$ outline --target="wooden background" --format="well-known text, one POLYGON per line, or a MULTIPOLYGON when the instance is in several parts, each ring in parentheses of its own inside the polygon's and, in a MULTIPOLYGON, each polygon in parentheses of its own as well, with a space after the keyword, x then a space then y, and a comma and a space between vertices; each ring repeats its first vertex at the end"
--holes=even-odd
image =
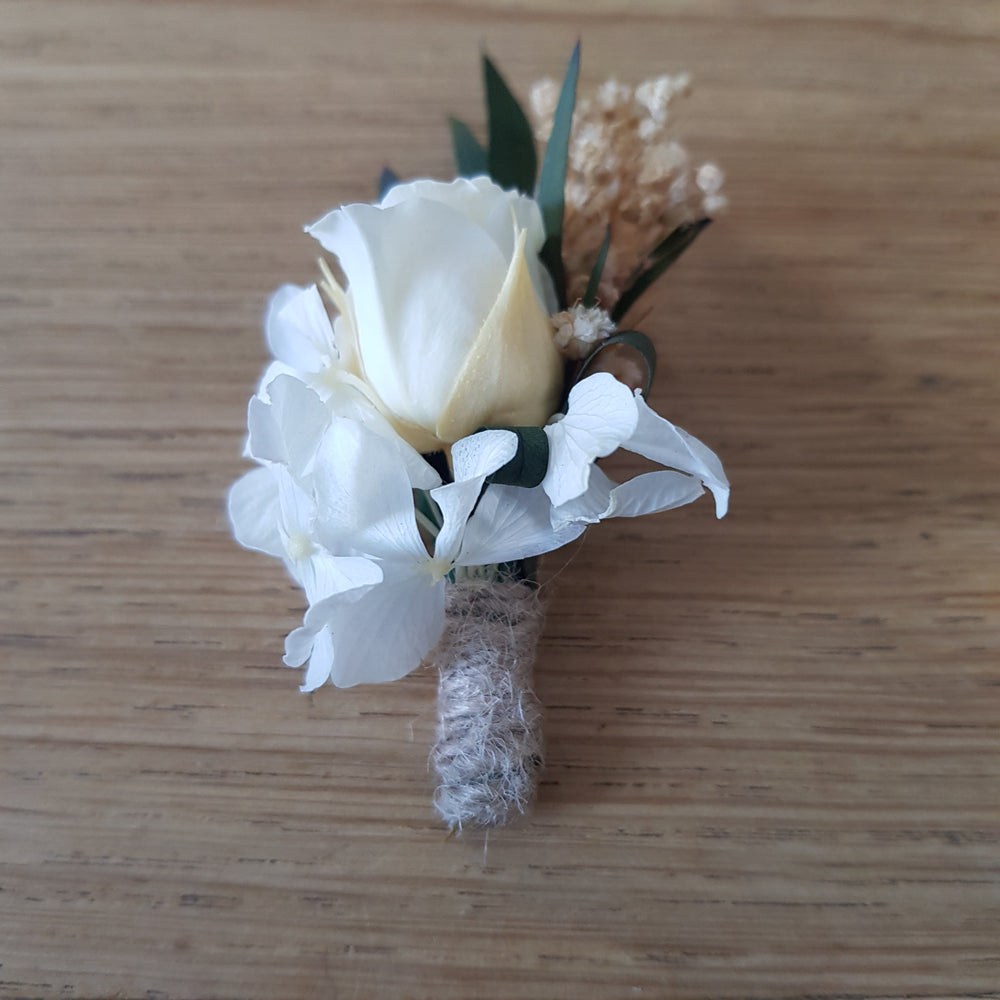
POLYGON ((0 2, 0 363, 3 664, 0 685, 0 994, 6 998, 720 998, 1000 996, 1000 631, 998 537, 1000 6, 994 1, 588 0, 290 3, 4 2, 0 2), (303 603, 279 566, 232 543, 221 508, 226 487, 240 473, 245 403, 266 358, 258 323, 267 294, 281 282, 312 280, 316 248, 299 227, 337 203, 368 198, 383 161, 406 175, 448 175, 447 111, 481 124, 477 53, 484 42, 517 87, 561 70, 577 34, 584 40, 584 83, 688 69, 697 76, 683 131, 695 153, 725 165, 732 208, 663 284, 644 323, 666 361, 653 403, 718 450, 734 483, 732 514, 717 524, 707 501, 659 518, 603 525, 549 564, 555 575, 537 682, 546 709, 549 764, 536 814, 519 827, 447 841, 430 807, 434 677, 422 672, 392 685, 303 695, 279 655, 303 603))

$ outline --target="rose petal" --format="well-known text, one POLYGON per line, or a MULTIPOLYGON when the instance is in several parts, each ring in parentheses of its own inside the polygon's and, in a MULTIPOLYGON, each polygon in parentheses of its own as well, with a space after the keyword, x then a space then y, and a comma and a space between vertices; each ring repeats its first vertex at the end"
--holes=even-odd
POLYGON ((332 212, 307 229, 328 250, 337 255, 350 281, 363 372, 392 414, 411 424, 433 429, 441 402, 447 399, 463 360, 493 305, 508 267, 492 238, 456 209, 444 203, 415 197, 385 209, 364 205, 350 205, 332 212))
POLYGON ((458 178, 451 182, 420 180, 394 186, 381 201, 382 207, 390 207, 414 198, 421 198, 440 202, 455 208, 489 234, 506 260, 511 260, 514 254, 515 228, 527 231, 526 260, 536 293, 548 314, 558 309, 551 278, 538 256, 545 241, 544 225, 537 201, 515 191, 504 190, 486 176, 471 178, 458 178))
POLYGON ((547 313, 541 307, 532 285, 525 259, 525 234, 519 233, 514 256, 495 302, 468 353, 461 369, 442 398, 447 400, 437 419, 436 434, 443 441, 453 441, 472 433, 481 425, 499 426, 542 425, 553 412, 562 389, 563 363, 555 346, 547 313))

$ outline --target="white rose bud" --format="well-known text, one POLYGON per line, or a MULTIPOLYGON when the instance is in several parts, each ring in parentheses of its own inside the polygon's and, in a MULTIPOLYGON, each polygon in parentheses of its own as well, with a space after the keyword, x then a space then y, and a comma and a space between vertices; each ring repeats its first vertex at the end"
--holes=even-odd
POLYGON ((394 187, 378 205, 353 204, 332 211, 306 230, 337 257, 349 284, 342 303, 343 324, 337 328, 340 363, 369 387, 373 401, 405 440, 422 452, 436 450, 486 426, 543 425, 555 410, 563 381, 563 365, 553 341, 549 315, 554 305, 550 281, 537 257, 545 236, 539 207, 532 199, 502 189, 484 177, 447 183, 424 180, 394 187))

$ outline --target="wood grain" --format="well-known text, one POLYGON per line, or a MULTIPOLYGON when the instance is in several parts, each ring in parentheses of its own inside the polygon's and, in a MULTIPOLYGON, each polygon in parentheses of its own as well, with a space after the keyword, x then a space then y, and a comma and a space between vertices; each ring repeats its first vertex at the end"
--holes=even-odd
POLYGON ((0 2, 0 224, 2 642, 0 686, 0 996, 17 997, 719 998, 1000 996, 1000 610, 997 599, 1000 11, 995 2, 641 2, 237 3, 16 2, 0 2), (671 274, 644 320, 665 361, 656 406, 718 449, 735 485, 732 515, 717 524, 707 503, 643 522, 604 525, 555 561, 537 689, 547 708, 548 767, 537 814, 517 828, 446 841, 429 805, 434 679, 424 672, 392 685, 302 696, 279 654, 303 604, 278 567, 232 544, 222 515, 222 494, 239 472, 245 401, 266 358, 258 324, 265 296, 281 282, 311 279, 314 250, 299 228, 336 203, 366 198, 384 161, 405 175, 448 174, 447 112, 481 123, 476 60, 484 42, 518 87, 560 70, 577 34, 584 40, 584 83, 689 68, 697 77, 684 128, 693 150, 725 164, 733 210, 671 274))

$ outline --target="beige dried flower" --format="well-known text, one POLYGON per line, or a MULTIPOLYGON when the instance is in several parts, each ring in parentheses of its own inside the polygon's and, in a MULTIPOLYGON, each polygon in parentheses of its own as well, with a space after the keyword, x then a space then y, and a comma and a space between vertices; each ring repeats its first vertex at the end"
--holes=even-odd
MULTIPOLYGON (((670 131, 672 103, 691 89, 688 73, 652 78, 632 88, 611 78, 577 101, 568 157, 563 243, 570 303, 581 298, 608 225, 613 233, 599 291, 599 301, 609 306, 619 297, 632 271, 648 251, 679 224, 721 212, 727 202, 721 191, 724 175, 713 163, 693 167, 689 153, 670 131)), ((554 80, 546 79, 535 84, 530 93, 530 109, 536 138, 544 144, 551 131, 560 89, 554 80)))
POLYGON ((551 316, 551 321, 555 330, 554 341, 563 357, 573 361, 587 357, 596 346, 608 338, 615 330, 615 325, 606 311, 596 307, 587 308, 580 303, 569 309, 551 316))

